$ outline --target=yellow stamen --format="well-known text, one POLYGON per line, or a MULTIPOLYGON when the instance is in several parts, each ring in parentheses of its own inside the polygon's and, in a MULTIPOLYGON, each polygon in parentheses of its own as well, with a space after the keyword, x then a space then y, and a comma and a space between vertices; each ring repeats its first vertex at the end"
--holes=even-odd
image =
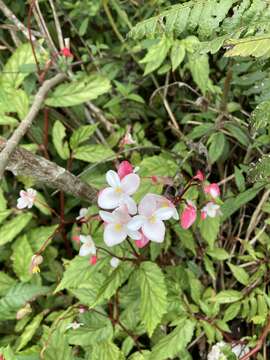
POLYGON ((156 221, 156 217, 157 216, 153 215, 149 218, 149 222, 152 224, 154 224, 156 221))
POLYGON ((116 193, 122 193, 122 189, 120 187, 116 187, 115 190, 116 193))
POLYGON ((120 232, 122 229, 122 225, 118 223, 119 224, 115 224, 114 229, 115 227, 115 231, 120 232))

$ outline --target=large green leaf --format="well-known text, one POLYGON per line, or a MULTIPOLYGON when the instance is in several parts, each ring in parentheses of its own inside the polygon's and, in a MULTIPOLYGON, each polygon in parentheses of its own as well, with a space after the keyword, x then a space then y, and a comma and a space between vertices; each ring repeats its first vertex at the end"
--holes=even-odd
POLYGON ((13 240, 27 225, 31 219, 33 214, 29 213, 21 213, 3 225, 0 229, 0 245, 3 245, 13 240))
POLYGON ((58 154, 63 160, 67 160, 68 159, 70 154, 69 147, 67 141, 64 140, 66 136, 66 130, 65 126, 60 122, 62 121, 56 120, 53 126, 52 133, 52 138, 54 146, 58 154))
POLYGON ((72 349, 68 344, 68 336, 60 332, 60 330, 56 330, 51 335, 45 350, 44 355, 44 359, 49 360, 74 360, 74 358, 72 354, 72 349))
POLYGON ((268 58, 270 55, 270 38, 269 33, 265 35, 248 37, 241 39, 233 39, 226 41, 226 45, 229 49, 225 54, 225 56, 230 57, 235 56, 239 56, 248 57, 246 56, 261 57, 268 58))
POLYGON ((11 258, 13 265, 13 269, 16 274, 21 281, 25 282, 30 280, 32 276, 29 269, 30 269, 31 259, 34 254, 32 249, 29 243, 26 235, 23 235, 23 236, 16 240, 12 247, 13 248, 13 252, 11 258))
POLYGON ((70 140, 70 145, 71 149, 75 149, 82 143, 90 139, 90 138, 94 133, 96 130, 98 125, 96 124, 92 125, 88 125, 82 126, 77 129, 73 132, 71 137, 70 140))
POLYGON ((182 319, 177 326, 168 336, 162 337, 160 341, 154 346, 149 360, 163 360, 174 357, 181 351, 185 349, 187 345, 191 340, 194 332, 195 322, 191 320, 187 319, 182 319))
POLYGON ((110 148, 100 144, 96 144, 98 145, 86 145, 78 147, 74 152, 74 158, 80 160, 87 162, 94 163, 99 162, 105 160, 114 156, 115 154, 110 148))
POLYGON ((105 341, 102 343, 97 343, 93 348, 93 350, 91 360, 124 360, 124 356, 120 350, 113 342, 109 341, 105 341))
POLYGON ((140 266, 138 274, 139 274, 141 295, 141 302, 140 306, 141 310, 141 319, 145 325, 146 329, 150 336, 152 336, 153 332, 158 324, 161 322, 162 316, 166 313, 167 307, 167 291, 164 276, 161 270, 156 263, 148 262, 143 262, 140 266))
POLYGON ((110 88, 111 88, 110 81, 106 78, 99 76, 86 76, 80 80, 75 80, 71 83, 59 85, 50 95, 45 101, 46 105, 56 107, 67 107, 77 105, 87 101, 95 99, 99 96, 105 93, 109 92, 110 88))
POLYGON ((36 331, 37 331, 44 316, 44 313, 42 312, 34 317, 32 321, 27 325, 19 339, 19 342, 16 348, 16 351, 19 351, 27 345, 34 335, 36 331))

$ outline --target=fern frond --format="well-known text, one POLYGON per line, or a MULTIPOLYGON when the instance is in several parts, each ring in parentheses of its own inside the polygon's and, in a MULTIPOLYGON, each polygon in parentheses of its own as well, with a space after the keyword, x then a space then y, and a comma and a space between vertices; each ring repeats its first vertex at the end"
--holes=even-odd
POLYGON ((197 28, 198 35, 203 38, 208 38, 214 34, 232 6, 237 0, 199 0, 195 1, 189 1, 183 4, 174 5, 169 9, 156 16, 141 22, 131 29, 128 36, 135 39, 139 39, 145 37, 150 37, 158 33, 172 32, 178 35, 187 30, 187 31, 194 32, 197 28))
POLYGON ((270 179, 270 155, 268 154, 266 155, 265 155, 255 163, 253 163, 249 166, 248 173, 248 181, 250 182, 265 181, 269 181, 270 179))
POLYGON ((249 56, 260 57, 264 57, 266 58, 270 56, 270 34, 265 35, 249 37, 241 39, 233 39, 226 42, 225 45, 230 48, 224 55, 228 57, 237 56, 241 56, 245 57, 249 56))

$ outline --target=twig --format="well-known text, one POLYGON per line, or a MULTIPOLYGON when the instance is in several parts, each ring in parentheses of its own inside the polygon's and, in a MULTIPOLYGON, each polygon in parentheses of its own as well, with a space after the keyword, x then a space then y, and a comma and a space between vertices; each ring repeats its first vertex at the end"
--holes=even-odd
POLYGON ((57 13, 54 5, 53 0, 49 0, 50 5, 52 9, 55 25, 56 30, 58 38, 58 42, 61 50, 62 49, 63 49, 65 45, 64 44, 63 36, 61 27, 57 13))
POLYGON ((107 120, 103 114, 103 112, 95 105, 91 102, 89 101, 85 103, 89 109, 95 116, 105 127, 108 132, 112 132, 114 129, 112 124, 107 120))
POLYGON ((46 80, 43 84, 39 89, 34 99, 34 101, 28 114, 18 127, 14 132, 11 137, 6 143, 5 148, 1 151, 0 156, 0 179, 2 178, 3 174, 8 162, 9 158, 16 147, 31 125, 40 109, 46 96, 50 89, 51 89, 55 86, 61 82, 66 78, 66 74, 59 74, 50 80, 46 80))
MULTIPOLYGON (((72 195, 83 199, 91 203, 96 199, 97 194, 97 190, 93 188, 68 171, 43 157, 36 155, 18 146, 13 152, 8 160, 6 169, 12 172, 16 176, 23 176, 32 178, 37 183, 42 183, 49 187, 63 191, 72 195)), ((4 147, 6 142, 4 139, 0 139, 0 150, 4 147)))
MULTIPOLYGON (((20 30, 21 30, 24 35, 28 40, 30 39, 29 36, 28 30, 25 26, 13 13, 5 4, 2 0, 0 0, 0 9, 4 14, 11 22, 15 24, 16 27, 20 30)), ((32 33, 32 40, 36 40, 35 36, 32 33)))

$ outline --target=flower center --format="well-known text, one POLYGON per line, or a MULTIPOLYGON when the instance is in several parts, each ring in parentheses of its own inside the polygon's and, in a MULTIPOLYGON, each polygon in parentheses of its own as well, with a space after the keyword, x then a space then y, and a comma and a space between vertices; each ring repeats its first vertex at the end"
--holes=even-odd
POLYGON ((156 222, 156 216, 155 215, 151 215, 153 216, 149 217, 149 221, 152 225, 153 224, 156 222))
POLYGON ((122 193, 123 192, 121 188, 122 187, 116 187, 115 190, 116 193, 122 193))
POLYGON ((115 227, 115 231, 120 232, 122 229, 122 225, 120 223, 116 223, 118 224, 115 224, 114 229, 115 227))

